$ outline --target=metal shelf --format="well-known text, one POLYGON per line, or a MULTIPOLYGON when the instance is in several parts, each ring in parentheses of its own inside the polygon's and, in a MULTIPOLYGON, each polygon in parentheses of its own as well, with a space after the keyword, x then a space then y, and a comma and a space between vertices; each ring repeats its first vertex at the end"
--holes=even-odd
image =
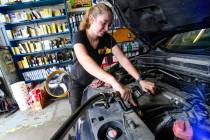
POLYGON ((24 81, 27 83, 36 82, 37 83, 38 82, 42 82, 46 80, 46 78, 44 78, 42 79, 29 80, 24 81))
POLYGON ((58 16, 46 18, 42 18, 28 21, 17 22, 13 23, 5 23, 5 27, 7 30, 13 28, 17 26, 27 25, 37 23, 49 22, 50 21, 61 20, 66 19, 66 15, 61 15, 63 16, 58 16))
POLYGON ((44 68, 53 66, 60 65, 72 64, 73 62, 73 60, 68 60, 66 61, 58 62, 45 65, 32 67, 28 68, 20 69, 22 72, 34 70, 44 68))
POLYGON ((29 8, 33 7, 37 7, 49 5, 53 5, 60 4, 64 2, 64 0, 39 0, 41 1, 26 2, 21 3, 20 1, 20 3, 12 4, 4 5, 0 5, 0 11, 1 13, 5 13, 10 10, 15 10, 29 8))
POLYGON ((134 50, 124 51, 123 49, 124 54, 125 53, 137 52, 141 50, 139 49, 138 50, 134 50))
POLYGON ((46 54, 54 52, 62 51, 67 49, 71 49, 73 47, 71 46, 67 46, 69 47, 64 47, 56 48, 48 50, 39 51, 31 53, 26 53, 13 55, 16 57, 20 57, 29 56, 37 55, 41 54, 39 55, 46 54))
POLYGON ((86 11, 90 8, 88 7, 83 7, 79 8, 72 8, 70 12, 71 13, 81 13, 86 11))
POLYGON ((50 34, 39 36, 32 37, 24 38, 16 39, 12 40, 8 40, 11 42, 15 42, 20 41, 29 40, 41 38, 54 36, 66 34, 69 34, 71 32, 67 31, 66 32, 56 33, 50 34))

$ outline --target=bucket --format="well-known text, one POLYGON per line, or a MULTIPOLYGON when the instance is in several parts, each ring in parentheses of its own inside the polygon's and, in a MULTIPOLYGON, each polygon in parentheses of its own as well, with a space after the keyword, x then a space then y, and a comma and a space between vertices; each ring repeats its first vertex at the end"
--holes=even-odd
POLYGON ((29 96, 28 93, 27 87, 25 83, 25 81, 19 81, 21 82, 17 82, 11 85, 10 85, 12 92, 13 95, 21 111, 23 111, 29 109, 30 107, 27 102, 28 96, 29 96))

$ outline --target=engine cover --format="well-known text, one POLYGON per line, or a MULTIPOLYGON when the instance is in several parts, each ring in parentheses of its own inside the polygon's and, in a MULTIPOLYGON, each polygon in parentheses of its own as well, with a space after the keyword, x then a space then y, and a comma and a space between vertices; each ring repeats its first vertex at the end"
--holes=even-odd
MULTIPOLYGON (((100 101, 96 103, 86 112, 84 117, 81 119, 83 120, 80 126, 81 130, 81 134, 80 135, 82 140, 84 139, 87 140, 113 140, 111 139, 118 140, 155 140, 154 136, 152 133, 140 118, 136 112, 132 109, 127 108, 127 110, 121 106, 119 102, 118 101, 114 101, 110 102, 109 107, 106 107, 105 102, 100 101)), ((89 87, 84 91, 84 95, 83 100, 84 101, 96 94, 105 93, 109 94, 112 90, 112 89, 104 87, 103 87, 99 89, 94 89, 89 87)))

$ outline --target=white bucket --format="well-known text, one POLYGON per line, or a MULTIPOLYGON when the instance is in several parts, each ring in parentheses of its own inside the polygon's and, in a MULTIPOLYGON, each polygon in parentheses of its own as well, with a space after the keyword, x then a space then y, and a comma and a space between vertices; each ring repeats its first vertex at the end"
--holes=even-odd
POLYGON ((11 85, 10 86, 14 97, 21 111, 23 111, 29 109, 30 107, 27 102, 28 96, 29 96, 28 93, 27 87, 24 81, 19 81, 21 82, 17 82, 11 85))

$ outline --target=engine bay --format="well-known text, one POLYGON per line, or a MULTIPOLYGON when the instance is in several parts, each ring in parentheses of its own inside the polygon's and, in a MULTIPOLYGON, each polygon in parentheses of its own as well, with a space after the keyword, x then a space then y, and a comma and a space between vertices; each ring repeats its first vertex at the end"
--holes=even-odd
MULTIPOLYGON (((106 140, 117 139, 122 140, 126 139, 139 140, 151 140, 155 139, 160 140, 174 140, 177 136, 175 131, 174 122, 178 120, 182 120, 189 123, 192 132, 187 132, 189 128, 183 128, 183 132, 181 135, 197 140, 205 139, 210 139, 210 122, 209 118, 210 92, 209 84, 204 81, 200 81, 192 82, 192 78, 187 76, 168 71, 161 69, 155 69, 142 67, 138 68, 145 74, 146 79, 155 83, 157 89, 155 95, 143 92, 139 86, 132 77, 127 74, 123 69, 118 67, 111 70, 110 71, 120 82, 130 87, 134 99, 138 105, 138 107, 133 107, 120 99, 113 99, 107 102, 101 101, 97 102, 91 106, 91 108, 87 110, 85 114, 82 118, 82 122, 80 127, 81 139, 100 140, 106 140)), ((95 88, 88 87, 84 92, 83 102, 95 94, 106 93, 108 94, 113 92, 111 87, 102 86, 95 88)))

